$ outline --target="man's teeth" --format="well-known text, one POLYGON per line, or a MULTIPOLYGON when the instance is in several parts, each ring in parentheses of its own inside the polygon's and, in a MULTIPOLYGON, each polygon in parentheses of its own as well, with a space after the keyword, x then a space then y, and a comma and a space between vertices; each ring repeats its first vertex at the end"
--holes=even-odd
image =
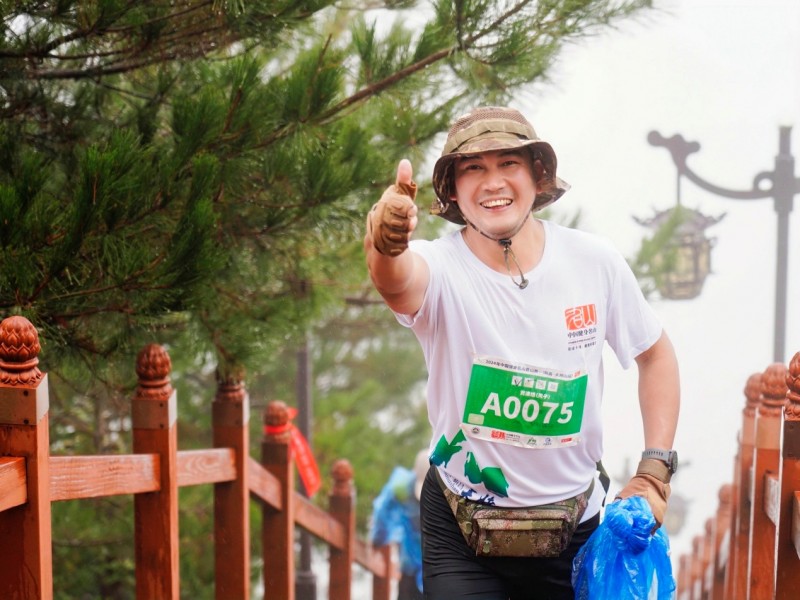
POLYGON ((508 205, 511 203, 510 199, 505 198, 503 199, 497 199, 486 201, 481 203, 481 206, 485 208, 492 208, 504 206, 508 205))

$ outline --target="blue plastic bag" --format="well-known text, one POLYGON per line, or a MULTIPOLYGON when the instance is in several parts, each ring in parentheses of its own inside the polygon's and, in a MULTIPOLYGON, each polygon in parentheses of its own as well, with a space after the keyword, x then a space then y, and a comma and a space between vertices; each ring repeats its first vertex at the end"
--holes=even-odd
POLYGON ((576 556, 573 565, 572 579, 576 600, 669 600, 675 597, 675 585, 669 553, 669 539, 662 527, 650 535, 656 521, 646 500, 638 495, 608 504, 602 522, 576 556))

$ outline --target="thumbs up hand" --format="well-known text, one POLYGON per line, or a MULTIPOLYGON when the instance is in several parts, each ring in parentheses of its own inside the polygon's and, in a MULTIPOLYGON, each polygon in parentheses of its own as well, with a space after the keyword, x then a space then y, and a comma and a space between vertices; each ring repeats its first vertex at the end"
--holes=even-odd
POLYGON ((380 199, 372 208, 367 217, 367 231, 371 238, 373 246, 381 254, 394 257, 400 255, 407 249, 410 238, 417 224, 417 208, 414 203, 417 187, 412 178, 412 166, 408 160, 402 159, 398 165, 396 180, 395 184, 388 187, 380 199))

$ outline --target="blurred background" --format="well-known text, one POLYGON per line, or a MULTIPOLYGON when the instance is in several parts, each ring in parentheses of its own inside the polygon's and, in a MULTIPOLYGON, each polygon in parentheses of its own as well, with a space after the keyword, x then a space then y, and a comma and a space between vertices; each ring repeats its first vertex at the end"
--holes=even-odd
MULTIPOLYGON (((574 186, 557 204, 557 211, 580 210, 580 228, 606 236, 628 257, 636 256, 643 236, 653 234, 633 218, 646 219, 675 206, 677 170, 667 149, 649 144, 648 135, 653 129, 668 138, 676 134, 700 144, 700 150, 688 157, 687 165, 705 181, 730 190, 752 190, 755 175, 774 170, 781 126, 791 126, 792 155, 800 151, 800 4, 791 0, 766 0, 758 3, 739 0, 673 0, 656 3, 658 8, 601 35, 567 48, 547 85, 537 85, 528 97, 517 96, 517 105, 526 111, 540 136, 554 144, 559 158, 559 175, 574 186)), ((702 190, 684 177, 681 184, 681 204, 711 217, 725 217, 704 232, 712 240, 711 270, 698 297, 684 300, 651 299, 676 347, 682 375, 682 408, 676 444, 683 465, 674 481, 672 511, 686 509, 684 526, 670 534, 674 556, 691 550, 691 537, 702 534, 705 520, 716 512, 719 486, 733 481, 733 462, 745 399, 743 391, 748 376, 773 363, 777 218, 773 199, 735 200, 702 190)), ((610 352, 606 364, 605 408, 607 424, 604 461, 612 477, 623 478, 635 467, 643 443, 635 399, 635 369, 625 373, 610 352)), ((784 364, 800 349, 800 207, 789 216, 787 311, 784 364)))
MULTIPOLYGON (((683 408, 675 446, 681 455, 667 525, 675 557, 690 550, 692 539, 715 512, 719 487, 731 481, 747 378, 777 360, 787 363, 800 346, 800 209, 784 211, 789 238, 778 253, 775 202, 767 190, 763 199, 731 200, 725 190, 747 195, 759 174, 773 172, 780 146, 787 167, 800 147, 800 4, 795 0, 605 0, 416 2, 412 0, 295 3, 278 0, 186 0, 182 3, 59 0, 0 4, 0 317, 24 315, 40 330, 42 363, 50 382, 50 437, 53 454, 109 454, 129 451, 135 356, 143 344, 156 341, 169 349, 178 399, 180 449, 205 448, 211 443, 210 408, 217 380, 246 381, 250 397, 252 454, 258 455, 262 409, 276 398, 298 409, 297 426, 309 437, 324 477, 316 502, 326 504, 332 461, 346 456, 354 465, 359 534, 367 533, 373 500, 396 465, 409 466, 430 437, 424 403, 425 366, 414 336, 396 324, 367 279, 362 244, 364 216, 394 175, 400 157, 413 160, 422 209, 431 203, 430 173, 449 122, 475 104, 508 103, 522 110, 559 155, 559 175, 573 186, 546 216, 606 237, 631 261, 675 345, 681 365, 683 408), (786 258, 785 318, 780 325, 782 356, 776 357, 776 264, 786 258), (663 289, 666 267, 685 268, 683 288, 663 289), (681 139, 689 168, 710 192, 678 173, 681 139), (671 239, 681 233, 683 247, 651 243, 671 239)), ((61 598, 130 597, 134 585, 131 496, 53 505, 54 581, 61 598)), ((643 447, 634 371, 622 371, 611 352, 606 358, 606 467, 614 480, 611 495, 629 478, 643 447)), ((213 553, 208 551, 213 519, 209 487, 181 490, 181 590, 186 598, 213 595, 213 553)), ((313 572, 308 536, 301 538, 298 580, 311 597, 325 594, 327 548, 317 545, 313 572)), ((253 502, 254 586, 260 586, 259 510, 253 502)), ((435 237, 447 223, 421 218, 419 236, 435 237)))

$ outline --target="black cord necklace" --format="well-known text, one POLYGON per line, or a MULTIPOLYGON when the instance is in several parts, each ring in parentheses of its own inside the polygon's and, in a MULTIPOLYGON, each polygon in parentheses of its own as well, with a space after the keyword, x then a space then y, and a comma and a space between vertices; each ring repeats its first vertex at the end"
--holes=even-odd
POLYGON ((513 237, 520 231, 530 216, 530 213, 514 228, 510 234, 502 238, 497 238, 488 234, 480 229, 465 217, 462 212, 462 217, 467 224, 480 234, 487 238, 499 243, 503 249, 504 262, 512 281, 518 288, 522 290, 526 288, 529 282, 526 278, 517 259, 511 247, 513 237), (519 274, 520 280, 516 280, 511 268, 509 256, 513 262, 519 274))
POLYGON ((528 280, 526 279, 517 259, 511 247, 512 243, 512 239, 501 239, 497 242, 503 247, 504 262, 513 283, 521 290, 526 288, 528 284, 528 280), (509 256, 510 256, 519 273, 520 281, 517 281, 511 271, 509 260, 509 256))

